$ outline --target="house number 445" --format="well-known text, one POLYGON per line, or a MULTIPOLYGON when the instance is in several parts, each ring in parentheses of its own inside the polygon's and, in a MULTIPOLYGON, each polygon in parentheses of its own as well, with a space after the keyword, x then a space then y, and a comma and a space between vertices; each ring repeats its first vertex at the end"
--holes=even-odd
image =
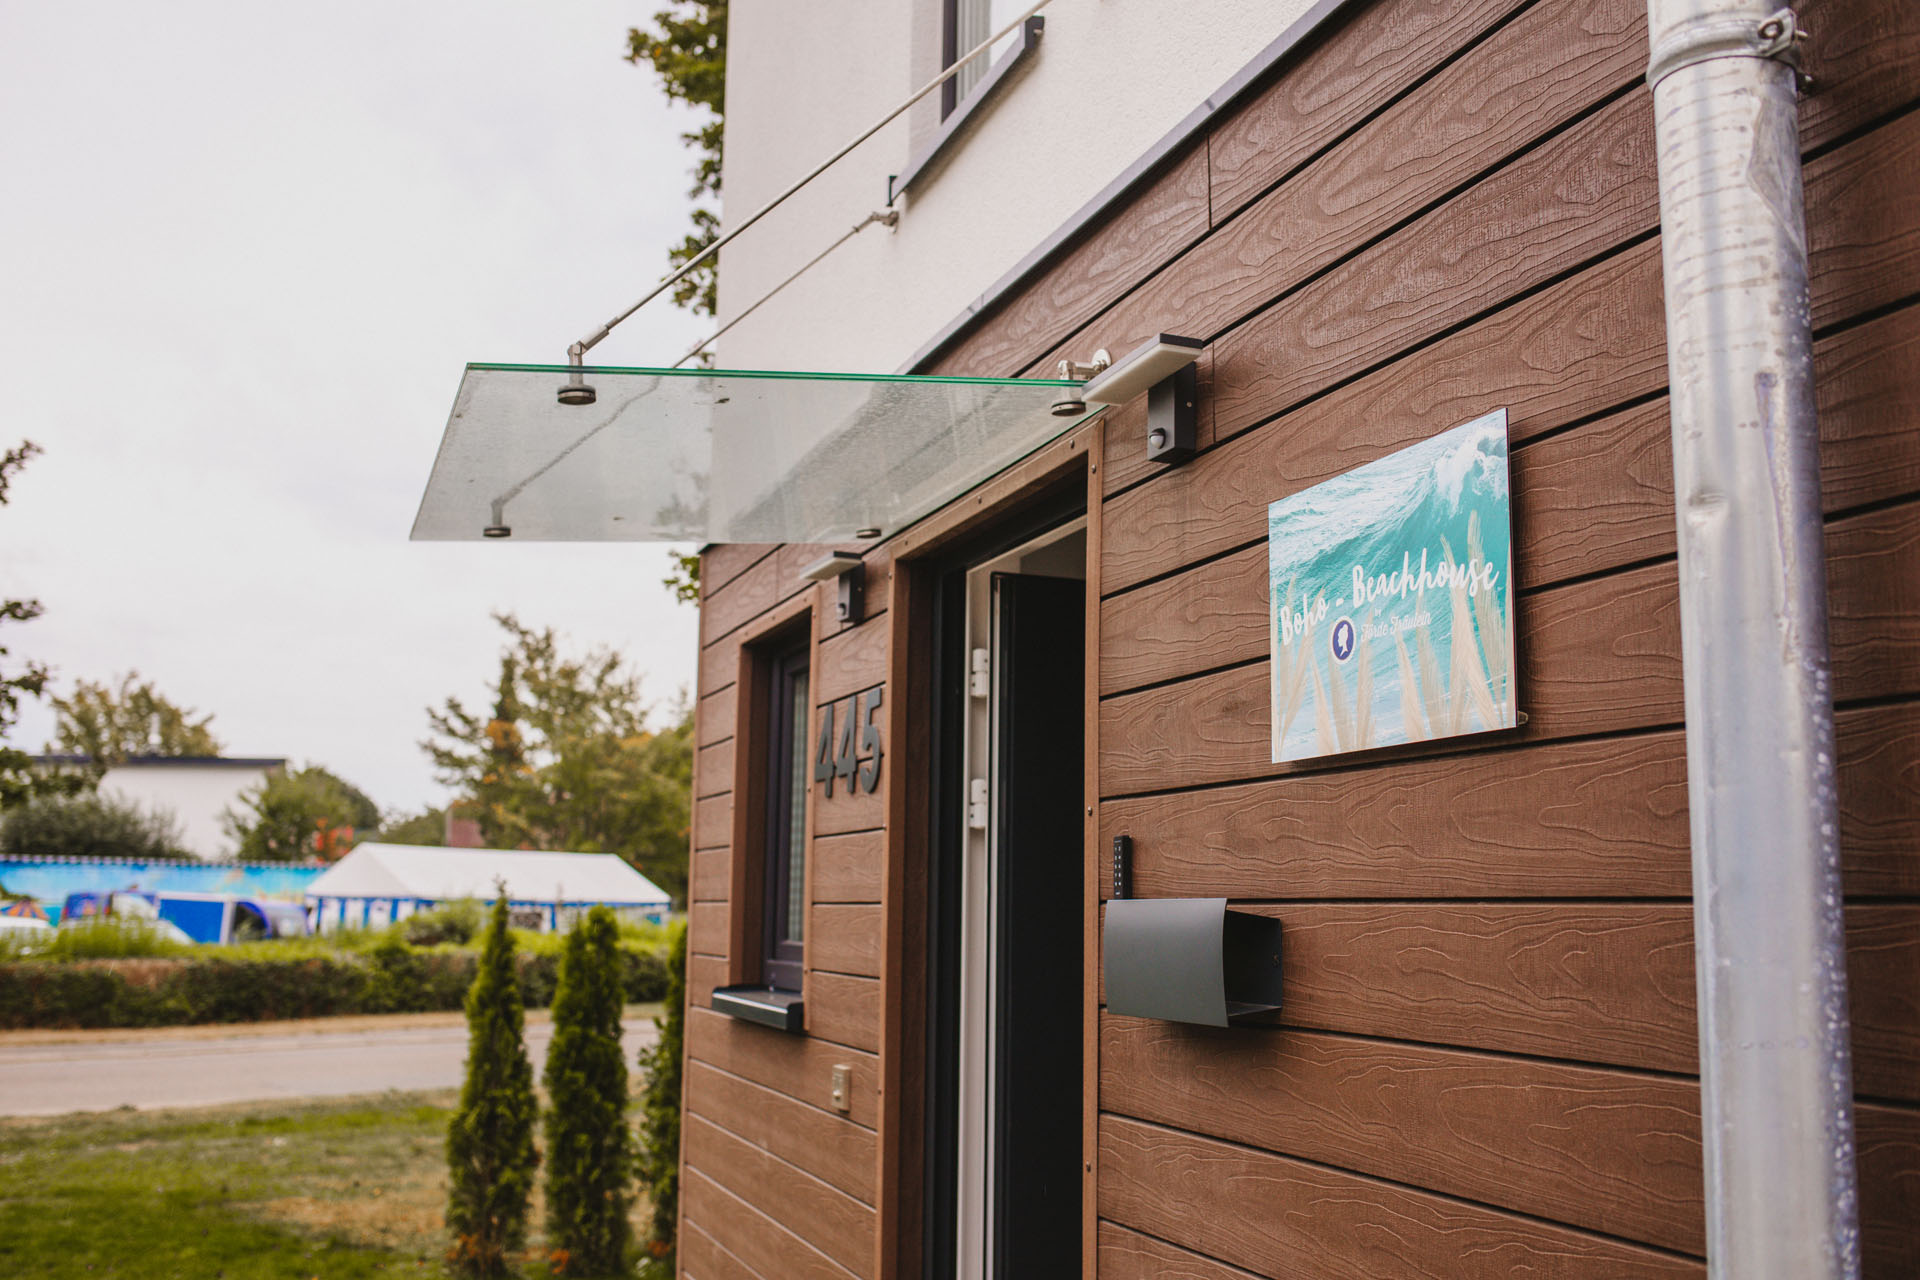
POLYGON ((813 769, 813 780, 824 785, 825 796, 832 797, 836 779, 845 779, 847 794, 872 793, 877 788, 883 755, 881 727, 873 718, 882 704, 882 689, 875 688, 827 705, 823 710, 813 769))

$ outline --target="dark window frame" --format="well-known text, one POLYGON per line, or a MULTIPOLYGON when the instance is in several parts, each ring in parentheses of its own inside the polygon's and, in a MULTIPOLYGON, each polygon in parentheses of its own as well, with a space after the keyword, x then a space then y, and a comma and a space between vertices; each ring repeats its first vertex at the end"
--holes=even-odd
MULTIPOLYGON (((956 47, 957 41, 958 12, 960 0, 941 0, 942 10, 942 50, 940 67, 943 71, 953 66, 957 57, 962 51, 956 47)), ((940 94, 940 117, 943 122, 952 114, 959 101, 957 96, 959 75, 942 82, 940 94)))
POLYGON ((793 811, 796 797, 804 815, 810 785, 808 728, 811 722, 810 646, 803 640, 766 655, 766 745, 761 757, 761 784, 765 806, 760 856, 761 915, 760 928, 761 977, 768 988, 799 992, 803 979, 805 895, 805 831, 799 833, 798 867, 794 848, 793 811), (796 872, 801 877, 800 892, 801 936, 789 936, 786 908, 791 904, 796 872), (801 691, 800 723, 796 724, 793 712, 797 686, 801 691))
MULTIPOLYGON (((1034 14, 1016 35, 1016 44, 992 63, 984 76, 963 99, 957 97, 957 76, 942 83, 942 122, 921 150, 910 157, 902 172, 888 177, 888 206, 926 174, 968 127, 974 117, 997 93, 1013 73, 1038 46, 1044 27, 1044 18, 1034 14)), ((951 67, 957 54, 964 51, 954 49, 955 19, 953 0, 945 0, 942 70, 951 67)))

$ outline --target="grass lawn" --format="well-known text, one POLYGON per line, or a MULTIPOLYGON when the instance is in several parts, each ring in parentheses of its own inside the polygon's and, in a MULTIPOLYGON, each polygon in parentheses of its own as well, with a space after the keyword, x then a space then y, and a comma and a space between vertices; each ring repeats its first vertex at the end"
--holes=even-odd
MULTIPOLYGON (((442 1219, 446 1190, 444 1134, 456 1094, 452 1090, 295 1103, 255 1103, 183 1111, 121 1112, 0 1121, 0 1276, 52 1280, 109 1277, 144 1280, 336 1280, 441 1274, 446 1240, 442 1219)), ((540 1204, 535 1198, 530 1256, 541 1257, 540 1204)), ((544 1275, 546 1266, 528 1261, 526 1275, 544 1275)), ((645 1208, 635 1205, 636 1232, 645 1208)))

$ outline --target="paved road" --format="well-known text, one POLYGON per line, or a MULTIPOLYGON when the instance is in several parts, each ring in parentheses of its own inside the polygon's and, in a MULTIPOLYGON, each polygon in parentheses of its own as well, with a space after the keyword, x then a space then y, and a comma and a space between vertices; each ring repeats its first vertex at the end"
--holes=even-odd
MULTIPOLYGON (((201 1106, 242 1101, 445 1088, 459 1085, 467 1047, 465 1027, 460 1024, 369 1028, 363 1018, 351 1028, 335 1031, 307 1022, 297 1032, 274 1034, 257 1027, 245 1034, 209 1035, 205 1027, 173 1036, 159 1033, 132 1040, 105 1035, 96 1040, 72 1039, 59 1043, 8 1043, 0 1038, 0 1114, 26 1116, 115 1109, 201 1106)), ((641 1046, 652 1042, 656 1034, 650 1018, 627 1019, 625 1043, 630 1065, 641 1046)), ((538 1073, 552 1032, 544 1017, 527 1025, 529 1051, 538 1073)))

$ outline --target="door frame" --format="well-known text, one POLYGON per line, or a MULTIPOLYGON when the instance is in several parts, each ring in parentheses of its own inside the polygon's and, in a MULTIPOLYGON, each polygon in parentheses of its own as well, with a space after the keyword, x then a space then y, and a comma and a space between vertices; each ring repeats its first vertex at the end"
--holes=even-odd
POLYGON ((1027 541, 1034 533, 1084 510, 1087 517, 1087 599, 1083 880, 1082 1125, 1083 1144, 1082 1243, 1083 1275, 1094 1274, 1097 1155, 1099 859, 1097 855, 1098 665, 1102 416, 1080 425, 887 543, 887 598, 891 617, 886 669, 891 779, 886 789, 885 864, 882 885, 882 957, 880 989, 879 1107, 876 1155, 875 1275, 882 1280, 922 1280, 927 1252, 925 1208, 930 1201, 926 1166, 928 893, 927 868, 938 826, 934 790, 937 704, 934 654, 942 572, 1027 541))

